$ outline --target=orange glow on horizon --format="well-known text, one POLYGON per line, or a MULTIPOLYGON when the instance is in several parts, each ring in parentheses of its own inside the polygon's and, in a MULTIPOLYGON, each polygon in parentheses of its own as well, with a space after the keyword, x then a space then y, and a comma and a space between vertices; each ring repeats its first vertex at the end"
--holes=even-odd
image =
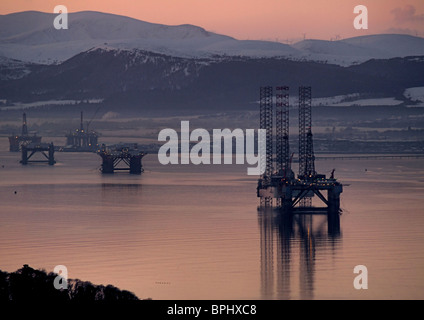
POLYGON ((389 33, 408 33, 424 37, 424 0, 410 0, 402 2, 398 0, 346 0, 337 2, 328 0, 291 0, 287 1, 279 0, 141 0, 137 1, 129 0, 66 0, 62 1, 54 0, 2 0, 0 4, 0 15, 15 12, 33 10, 53 13, 53 8, 59 4, 67 6, 69 12, 74 12, 90 10, 110 13, 127 16, 141 20, 168 25, 191 24, 203 27, 207 30, 241 39, 277 40, 283 42, 308 38, 329 40, 337 37, 344 38, 368 34, 389 33), (353 26, 354 15, 353 8, 360 4, 367 6, 369 15, 369 30, 356 30, 353 26))

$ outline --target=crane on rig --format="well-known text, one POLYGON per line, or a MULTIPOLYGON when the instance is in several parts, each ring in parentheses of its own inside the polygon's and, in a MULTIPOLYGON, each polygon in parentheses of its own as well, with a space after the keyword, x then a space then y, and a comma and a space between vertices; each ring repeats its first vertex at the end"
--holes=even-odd
POLYGON ((91 119, 88 121, 87 126, 87 132, 89 132, 89 127, 91 123, 94 119, 98 112, 100 108, 100 105, 96 110, 91 119))

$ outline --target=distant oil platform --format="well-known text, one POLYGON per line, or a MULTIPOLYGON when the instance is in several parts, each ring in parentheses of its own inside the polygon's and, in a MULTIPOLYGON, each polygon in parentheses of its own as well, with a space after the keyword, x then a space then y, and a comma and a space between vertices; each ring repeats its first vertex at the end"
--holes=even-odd
POLYGON ((273 87, 260 87, 260 129, 266 129, 266 153, 261 160, 265 165, 265 171, 258 181, 257 190, 257 195, 260 199, 260 208, 271 207, 277 207, 289 212, 310 213, 319 212, 340 213, 340 195, 343 190, 343 185, 334 178, 334 169, 329 178, 322 174, 318 174, 315 169, 315 160, 313 144, 311 108, 312 104, 311 87, 299 87, 299 170, 297 179, 291 167, 293 156, 289 149, 289 87, 285 86, 276 87, 275 104, 275 133, 274 129, 274 118, 273 87), (312 207, 312 199, 314 195, 318 197, 325 206, 319 207, 312 207), (327 194, 326 198, 324 190, 327 194))
MULTIPOLYGON (((31 137, 28 133, 27 122, 25 113, 23 113, 23 122, 21 135, 13 135, 9 137, 10 147, 10 151, 21 151, 21 164, 26 165, 34 163, 46 163, 53 166, 56 162, 54 155, 55 151, 66 152, 93 152, 98 154, 102 158, 101 173, 108 174, 125 171, 131 174, 140 174, 144 171, 142 163, 142 158, 147 154, 147 150, 141 150, 137 143, 123 143, 105 146, 105 144, 99 145, 98 140, 99 134, 93 130, 89 131, 89 126, 92 121, 92 118, 87 124, 86 130, 84 128, 83 113, 81 110, 80 127, 66 134, 66 146, 56 146, 52 143, 41 143, 41 137, 35 135, 31 137)), ((143 149, 147 148, 144 145, 143 149)))
POLYGON ((89 131, 89 127, 91 120, 88 122, 86 130, 84 129, 83 118, 83 113, 81 110, 81 116, 80 127, 74 130, 69 132, 66 136, 66 146, 59 148, 59 151, 68 152, 95 152, 99 149, 98 138, 98 133, 93 130, 89 131))
POLYGON ((32 143, 35 144, 40 144, 41 142, 42 137, 38 136, 35 134, 31 136, 29 135, 28 130, 27 124, 26 113, 23 113, 23 117, 22 130, 20 135, 13 135, 8 137, 9 139, 9 146, 10 144, 9 150, 12 152, 18 152, 22 150, 22 146, 26 146, 32 143))
POLYGON ((22 145, 22 158, 20 162, 23 165, 27 165, 31 163, 46 163, 49 165, 53 165, 57 162, 54 157, 54 147, 53 143, 48 144, 46 143, 31 143, 27 145, 22 145), (40 154, 45 157, 41 159, 31 159, 36 154, 40 154))
POLYGON ((142 164, 142 158, 147 154, 143 151, 138 149, 138 144, 119 144, 115 145, 107 146, 103 144, 97 152, 100 157, 101 155, 102 161, 101 172, 105 174, 112 174, 118 171, 126 171, 132 174, 141 174, 144 170, 142 164))

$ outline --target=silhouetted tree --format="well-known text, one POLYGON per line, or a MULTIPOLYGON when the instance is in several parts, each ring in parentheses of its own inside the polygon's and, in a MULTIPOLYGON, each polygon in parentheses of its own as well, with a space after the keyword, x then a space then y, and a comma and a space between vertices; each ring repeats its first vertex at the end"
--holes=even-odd
POLYGON ((0 270, 0 301, 12 300, 13 301, 45 301, 54 302, 69 301, 84 302, 102 300, 112 301, 117 300, 138 300, 137 296, 130 292, 125 290, 123 291, 111 285, 104 286, 102 285, 97 286, 87 281, 83 281, 76 279, 68 279, 68 289, 58 289, 54 288, 54 280, 58 275, 54 273, 47 274, 44 270, 36 270, 25 264, 22 268, 12 273, 4 272, 0 270))

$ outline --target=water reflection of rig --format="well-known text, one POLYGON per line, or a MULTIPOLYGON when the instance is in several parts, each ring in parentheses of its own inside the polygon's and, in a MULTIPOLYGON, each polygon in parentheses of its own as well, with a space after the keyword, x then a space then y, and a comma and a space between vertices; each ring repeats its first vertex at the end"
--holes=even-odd
POLYGON ((260 228, 260 248, 261 262, 260 266, 261 284, 261 293, 262 299, 276 299, 283 300, 298 298, 302 300, 314 298, 315 290, 318 282, 322 285, 321 274, 326 269, 320 270, 323 261, 322 257, 335 257, 340 246, 342 238, 340 226, 340 215, 336 214, 319 215, 315 214, 279 214, 273 207, 263 208, 258 213, 258 221, 260 228))
POLYGON ((38 136, 34 133, 34 135, 30 136, 28 132, 27 122, 26 117, 26 113, 23 113, 23 121, 21 135, 13 135, 8 137, 9 139, 9 146, 10 144, 9 150, 12 152, 18 152, 22 150, 22 146, 26 146, 30 144, 40 144, 41 142, 42 137, 38 136))
POLYGON ((275 135, 274 126, 273 87, 260 87, 260 129, 266 129, 266 153, 262 157, 261 162, 265 164, 265 171, 258 181, 257 195, 260 199, 260 207, 271 207, 275 206, 291 212, 317 212, 340 213, 340 195, 344 188, 334 177, 334 169, 329 179, 324 174, 318 174, 315 170, 315 160, 311 124, 311 87, 299 87, 299 171, 297 179, 291 167, 293 156, 289 149, 289 88, 285 86, 276 87, 275 106, 275 135), (324 203, 325 207, 312 207, 312 199, 315 195, 324 203), (327 197, 323 194, 323 190, 327 192, 327 197))

